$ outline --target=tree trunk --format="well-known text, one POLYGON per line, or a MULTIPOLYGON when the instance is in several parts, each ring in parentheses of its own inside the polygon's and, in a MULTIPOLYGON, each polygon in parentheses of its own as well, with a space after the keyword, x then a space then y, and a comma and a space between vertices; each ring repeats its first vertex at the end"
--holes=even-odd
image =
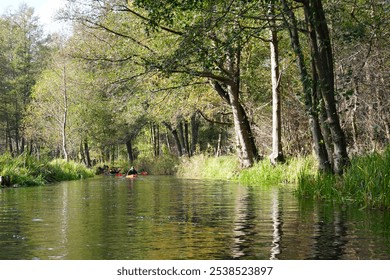
POLYGON ((179 156, 181 156, 183 155, 182 151, 182 147, 180 142, 179 137, 177 130, 172 128, 172 127, 169 123, 165 122, 162 123, 166 126, 166 127, 172 134, 174 138, 175 143, 179 154, 179 156))
POLYGON ((65 160, 68 161, 67 143, 66 134, 67 119, 68 105, 67 86, 67 81, 66 68, 64 65, 63 70, 63 107, 63 117, 61 125, 62 141, 62 147, 63 155, 65 160))
POLYGON ((235 133, 237 138, 237 148, 239 156, 240 162, 242 168, 246 168, 251 167, 258 158, 257 151, 254 141, 253 137, 248 129, 249 122, 244 109, 239 101, 239 91, 237 85, 228 85, 227 90, 229 97, 231 101, 231 108, 233 113, 233 117, 235 133))
POLYGON ((305 62, 304 54, 303 54, 299 38, 297 23, 294 13, 288 5, 286 0, 282 0, 283 8, 288 17, 288 25, 290 38, 292 47, 297 58, 297 64, 303 89, 304 96, 303 100, 309 117, 309 123, 313 140, 314 150, 319 163, 319 170, 326 172, 331 171, 331 166, 328 159, 328 155, 322 133, 317 109, 318 99, 316 92, 316 86, 312 84, 314 83, 308 72, 305 62))
POLYGON ((89 147, 87 139, 85 139, 84 142, 84 151, 86 162, 86 166, 88 167, 92 167, 92 162, 90 156, 89 147))
POLYGON ((157 158, 160 154, 159 130, 159 126, 156 124, 151 124, 151 137, 153 148, 155 158, 156 156, 157 158))
POLYGON ((280 90, 280 74, 279 67, 278 40, 276 26, 275 28, 276 22, 274 16, 274 1, 271 1, 270 6, 269 14, 270 32, 270 43, 271 65, 272 94, 272 152, 269 157, 272 164, 276 164, 278 162, 283 162, 285 161, 282 149, 281 134, 281 113, 280 90))
POLYGON ((128 157, 128 160, 131 164, 134 160, 134 157, 133 152, 131 139, 127 139, 126 143, 124 144, 126 144, 126 148, 128 157))
POLYGON ((187 121, 184 121, 184 138, 185 142, 186 152, 189 157, 191 157, 190 140, 189 130, 189 126, 187 121))
POLYGON ((187 154, 186 151, 187 151, 185 138, 185 134, 183 126, 183 122, 181 120, 177 125, 178 130, 178 134, 180 141, 181 145, 180 145, 182 150, 181 153, 182 155, 186 155, 187 154))
POLYGON ((309 0, 304 6, 309 22, 310 34, 315 33, 316 38, 310 37, 310 42, 313 54, 314 61, 319 79, 318 80, 324 102, 328 123, 332 138, 334 150, 334 164, 333 169, 336 174, 342 174, 344 169, 349 163, 349 158, 347 152, 347 147, 345 139, 344 132, 341 127, 336 105, 334 94, 334 81, 333 58, 329 33, 321 0, 309 0))
POLYGON ((191 117, 191 141, 190 156, 192 156, 195 154, 196 150, 196 145, 198 144, 199 134, 199 121, 197 118, 197 113, 193 113, 191 117))
POLYGON ((233 113, 233 119, 234 127, 236 138, 236 148, 240 162, 241 168, 246 168, 252 166, 255 161, 259 160, 259 156, 257 150, 255 142, 251 129, 250 123, 246 113, 239 99, 239 75, 237 74, 235 75, 237 82, 232 81, 227 87, 227 91, 216 81, 211 81, 211 84, 216 91, 222 98, 226 102, 229 104, 233 113))

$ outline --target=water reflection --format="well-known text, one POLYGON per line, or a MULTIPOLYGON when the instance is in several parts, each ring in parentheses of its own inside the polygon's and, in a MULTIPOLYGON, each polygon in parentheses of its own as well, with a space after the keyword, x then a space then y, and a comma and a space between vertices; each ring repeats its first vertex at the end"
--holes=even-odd
POLYGON ((278 255, 282 252, 281 248, 281 244, 283 232, 282 230, 283 224, 282 214, 283 212, 281 208, 280 210, 279 196, 278 198, 279 191, 278 193, 277 189, 273 189, 272 192, 272 211, 273 233, 273 238, 272 243, 273 245, 271 249, 271 254, 270 259, 273 260, 278 259, 278 255))
POLYGON ((346 217, 345 211, 341 211, 337 209, 328 214, 322 209, 317 209, 316 220, 313 227, 314 231, 313 236, 314 241, 313 247, 313 251, 312 255, 307 258, 314 259, 340 259, 345 255, 345 251, 347 242, 346 236, 348 236, 347 228, 345 223, 346 217))
POLYGON ((289 187, 262 188, 258 187, 243 187, 233 183, 193 180, 181 180, 170 177, 148 177, 130 180, 106 177, 36 188, 0 189, 0 259, 388 259, 390 255, 390 218, 388 212, 348 209, 329 204, 321 204, 297 199, 289 187))

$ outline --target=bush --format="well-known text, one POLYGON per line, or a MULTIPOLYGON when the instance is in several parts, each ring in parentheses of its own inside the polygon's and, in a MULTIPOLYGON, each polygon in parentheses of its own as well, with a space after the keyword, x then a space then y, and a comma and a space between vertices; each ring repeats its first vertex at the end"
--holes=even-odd
POLYGON ((179 161, 177 157, 168 153, 155 157, 140 157, 134 162, 134 166, 136 167, 138 171, 142 170, 154 175, 171 175, 175 174, 177 167, 179 161))

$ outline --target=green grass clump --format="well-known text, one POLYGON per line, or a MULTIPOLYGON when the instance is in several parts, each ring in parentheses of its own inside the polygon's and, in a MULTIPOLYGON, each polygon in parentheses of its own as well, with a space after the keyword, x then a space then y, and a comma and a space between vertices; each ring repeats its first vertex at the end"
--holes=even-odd
POLYGON ((28 186, 45 185, 43 184, 67 180, 72 180, 90 177, 93 176, 93 171, 87 168, 82 164, 71 161, 67 162, 67 161, 58 159, 50 162, 43 162, 38 160, 34 157, 24 154, 13 158, 10 154, 5 154, 0 157, 0 175, 10 177, 11 184, 15 186, 28 186))
POLYGON ((73 180, 82 179, 94 176, 94 171, 85 167, 87 166, 83 165, 83 164, 72 161, 68 161, 61 159, 56 159, 49 162, 46 167, 44 174, 46 181, 51 182, 60 181, 73 180))
POLYGON ((329 174, 324 174, 318 173, 314 175, 303 172, 300 175, 297 193, 303 197, 310 197, 340 202, 357 204, 362 207, 381 208, 390 208, 390 147, 381 153, 375 152, 368 155, 358 156, 354 157, 351 161, 351 165, 342 176, 337 176, 329 174))
POLYGON ((299 175, 302 170, 306 170, 306 172, 311 174, 315 173, 316 165, 314 157, 297 157, 287 159, 285 163, 282 164, 272 165, 269 160, 263 160, 257 163, 252 167, 241 171, 238 178, 239 182, 246 185, 250 185, 269 186, 281 184, 294 184, 298 182, 299 175))
POLYGON ((304 168, 308 174, 315 174, 316 166, 315 159, 312 157, 308 157, 290 158, 283 164, 272 165, 269 160, 263 160, 257 163, 255 163, 253 167, 246 169, 240 169, 238 159, 234 156, 210 157, 203 155, 197 155, 197 156, 182 159, 178 168, 177 176, 185 178, 197 178, 212 179, 235 180, 245 185, 260 186, 267 186, 290 183, 291 184, 298 182, 299 174, 304 168))

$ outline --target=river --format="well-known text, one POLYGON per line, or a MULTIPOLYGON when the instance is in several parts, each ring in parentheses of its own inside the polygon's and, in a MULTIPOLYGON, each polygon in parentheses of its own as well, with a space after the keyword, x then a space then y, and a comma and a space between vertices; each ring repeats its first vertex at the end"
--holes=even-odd
POLYGON ((186 180, 168 176, 146 176, 135 179, 126 179, 107 176, 98 176, 91 179, 73 181, 38 187, 0 189, 0 260, 36 259, 51 260, 118 260, 259 259, 285 259, 292 260, 315 259, 390 259, 390 211, 359 209, 298 199, 290 186, 272 187, 249 187, 230 182, 206 180, 186 180))

